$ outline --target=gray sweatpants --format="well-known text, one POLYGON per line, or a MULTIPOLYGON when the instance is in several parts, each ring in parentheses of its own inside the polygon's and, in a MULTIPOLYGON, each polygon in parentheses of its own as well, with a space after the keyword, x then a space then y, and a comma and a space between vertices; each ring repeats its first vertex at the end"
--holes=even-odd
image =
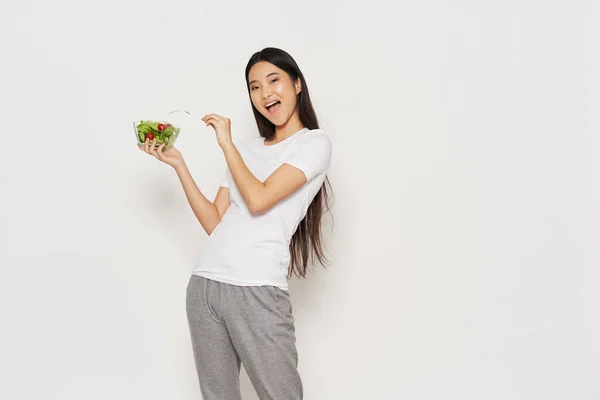
POLYGON ((298 357, 295 342, 295 332, 291 301, 289 293, 274 286, 237 286, 223 283, 192 275, 187 288, 186 299, 186 309, 191 336, 196 368, 203 400, 241 400, 239 376, 241 362, 261 400, 297 400, 303 398, 303 386, 297 369, 298 357))

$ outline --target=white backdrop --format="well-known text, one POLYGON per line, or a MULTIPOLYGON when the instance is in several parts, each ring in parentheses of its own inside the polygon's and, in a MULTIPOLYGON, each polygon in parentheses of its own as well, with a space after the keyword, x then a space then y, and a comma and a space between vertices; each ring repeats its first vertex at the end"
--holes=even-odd
MULTIPOLYGON (((32 0, 2 3, 0 15, 2 150, 0 157, 0 399, 200 399, 185 311, 185 290, 204 232, 192 214, 174 171, 136 149, 130 122, 183 107, 199 117, 212 111, 232 118, 234 142, 257 133, 244 83, 244 67, 251 54, 269 45, 291 52, 304 72, 323 128, 335 144, 330 177, 334 191, 334 228, 326 230, 331 267, 316 269, 308 280, 291 282, 301 371, 307 400, 553 399, 600 399, 600 293, 600 212, 600 142, 598 112, 600 105, 600 5, 593 1, 481 1, 255 2, 32 0)), ((178 142, 200 189, 212 200, 226 163, 211 129, 189 118, 178 142)), ((257 399, 245 373, 241 374, 245 399, 257 399)))

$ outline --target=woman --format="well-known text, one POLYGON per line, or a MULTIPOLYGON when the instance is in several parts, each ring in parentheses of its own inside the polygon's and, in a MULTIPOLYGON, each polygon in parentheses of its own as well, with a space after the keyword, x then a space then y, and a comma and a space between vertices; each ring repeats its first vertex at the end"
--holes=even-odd
POLYGON ((266 48, 251 57, 245 69, 246 84, 261 137, 250 137, 238 145, 232 142, 229 119, 216 114, 209 114, 201 118, 205 124, 213 128, 227 163, 225 175, 214 201, 207 200, 196 186, 179 151, 174 148, 164 151, 162 145, 155 151, 155 140, 145 142, 141 149, 173 167, 177 173, 193 211, 208 235, 187 287, 186 308, 201 391, 204 400, 226 400, 241 399, 239 380, 240 363, 244 364, 247 373, 260 398, 282 400, 303 399, 303 387, 297 368, 298 358, 295 342, 294 320, 287 281, 293 275, 305 278, 308 258, 311 252, 324 266, 320 226, 322 214, 327 210, 328 200, 326 187, 332 149, 330 139, 319 127, 304 77, 293 58, 285 50, 266 48))

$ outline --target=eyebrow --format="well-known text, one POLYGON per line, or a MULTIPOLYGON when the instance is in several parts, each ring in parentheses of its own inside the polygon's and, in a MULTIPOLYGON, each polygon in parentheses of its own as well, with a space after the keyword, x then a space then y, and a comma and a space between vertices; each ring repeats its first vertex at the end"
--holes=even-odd
MULTIPOLYGON (((279 73, 277 72, 272 72, 270 73, 266 76, 267 78, 273 75, 279 75, 279 73)), ((256 82, 258 81, 256 80, 252 80, 254 81, 249 82, 249 85, 251 85, 256 82)))

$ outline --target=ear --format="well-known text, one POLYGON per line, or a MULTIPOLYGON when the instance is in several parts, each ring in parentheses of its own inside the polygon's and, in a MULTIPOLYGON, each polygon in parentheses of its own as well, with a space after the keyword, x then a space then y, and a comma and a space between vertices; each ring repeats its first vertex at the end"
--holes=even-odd
POLYGON ((301 80, 298 78, 295 83, 296 94, 298 95, 301 91, 302 87, 301 86, 301 80))

